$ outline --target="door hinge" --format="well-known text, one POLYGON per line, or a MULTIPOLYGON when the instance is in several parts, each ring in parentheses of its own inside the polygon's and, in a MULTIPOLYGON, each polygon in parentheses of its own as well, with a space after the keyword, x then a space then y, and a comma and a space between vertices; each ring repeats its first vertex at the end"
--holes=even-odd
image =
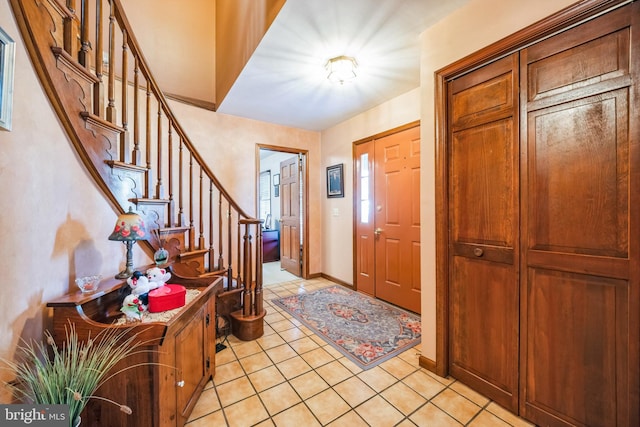
POLYGON ((210 359, 211 358, 207 357, 206 362, 206 368, 209 369, 210 367, 210 359))
POLYGON ((210 314, 206 314, 205 321, 206 326, 208 327, 210 323, 210 314))

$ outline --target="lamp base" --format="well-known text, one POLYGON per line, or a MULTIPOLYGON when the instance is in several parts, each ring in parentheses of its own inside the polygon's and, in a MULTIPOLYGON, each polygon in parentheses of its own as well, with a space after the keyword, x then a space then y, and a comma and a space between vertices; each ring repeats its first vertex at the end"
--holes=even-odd
POLYGON ((129 268, 126 268, 126 269, 122 271, 116 275, 115 276, 116 279, 127 279, 133 276, 133 270, 129 268))

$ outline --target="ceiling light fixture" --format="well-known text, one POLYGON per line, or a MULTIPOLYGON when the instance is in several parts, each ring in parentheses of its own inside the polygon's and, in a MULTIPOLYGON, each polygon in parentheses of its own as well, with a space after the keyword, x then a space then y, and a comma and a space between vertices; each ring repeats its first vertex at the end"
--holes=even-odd
POLYGON ((343 84, 344 82, 352 80, 357 76, 355 71, 358 65, 355 58, 343 55, 329 59, 326 65, 326 69, 330 72, 327 77, 331 82, 343 84))

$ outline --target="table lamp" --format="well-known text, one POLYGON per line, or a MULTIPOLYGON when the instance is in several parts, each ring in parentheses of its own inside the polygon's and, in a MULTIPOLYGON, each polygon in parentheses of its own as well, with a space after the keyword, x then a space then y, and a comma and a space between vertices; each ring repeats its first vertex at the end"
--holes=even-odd
POLYGON ((133 211, 130 207, 128 212, 120 214, 118 218, 112 234, 109 236, 109 240, 118 241, 122 241, 126 246, 126 268, 115 276, 116 279, 125 279, 131 277, 133 273, 132 246, 138 240, 147 240, 148 236, 148 232, 141 216, 133 211))

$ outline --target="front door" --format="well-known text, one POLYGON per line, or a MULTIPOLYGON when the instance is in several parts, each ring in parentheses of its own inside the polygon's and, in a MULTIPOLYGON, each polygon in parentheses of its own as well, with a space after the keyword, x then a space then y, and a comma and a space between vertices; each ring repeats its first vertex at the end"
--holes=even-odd
POLYGON ((413 126, 396 132, 356 145, 356 226, 356 286, 358 290, 420 314, 421 291, 420 275, 420 126, 413 126))
POLYGON ((281 256, 280 255, 281 268, 297 276, 301 276, 301 236, 300 232, 301 216, 300 208, 301 204, 300 189, 300 181, 301 161, 298 155, 280 163, 280 180, 281 226, 280 234, 281 238, 280 244, 281 256))

